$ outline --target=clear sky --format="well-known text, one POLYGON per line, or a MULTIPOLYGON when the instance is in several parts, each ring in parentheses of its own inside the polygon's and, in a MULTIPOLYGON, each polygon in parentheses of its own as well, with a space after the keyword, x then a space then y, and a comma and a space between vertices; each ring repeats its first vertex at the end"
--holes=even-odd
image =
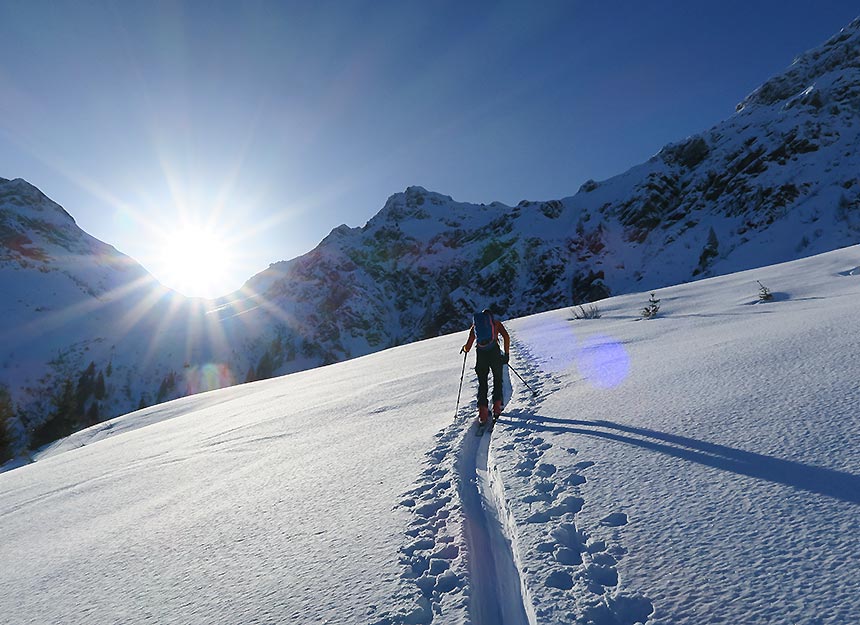
POLYGON ((224 295, 273 262, 306 253, 337 225, 361 226, 380 209, 389 195, 416 184, 470 202, 554 199, 574 194, 584 180, 608 178, 651 156, 665 144, 706 129, 732 114, 736 103, 767 78, 785 69, 796 55, 819 44, 860 14, 856 1, 719 0, 480 2, 407 0, 135 2, 0 0, 0 178, 25 178, 65 207, 83 229, 139 261, 165 284, 192 295, 224 295))

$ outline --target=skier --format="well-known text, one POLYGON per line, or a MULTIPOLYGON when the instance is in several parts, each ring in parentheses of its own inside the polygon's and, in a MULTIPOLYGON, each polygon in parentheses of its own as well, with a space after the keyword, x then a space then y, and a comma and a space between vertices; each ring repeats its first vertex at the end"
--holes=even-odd
POLYGON ((502 403, 502 367, 509 362, 510 336, 502 323, 494 318, 489 309, 485 309, 479 313, 475 313, 467 342, 461 349, 461 353, 468 353, 475 342, 476 344, 476 364, 475 369, 478 379, 477 403, 479 412, 479 424, 486 424, 489 416, 488 403, 488 377, 491 369, 493 374, 493 413, 494 419, 500 415, 502 403), (504 340, 504 352, 500 351, 498 340, 500 334, 504 340))

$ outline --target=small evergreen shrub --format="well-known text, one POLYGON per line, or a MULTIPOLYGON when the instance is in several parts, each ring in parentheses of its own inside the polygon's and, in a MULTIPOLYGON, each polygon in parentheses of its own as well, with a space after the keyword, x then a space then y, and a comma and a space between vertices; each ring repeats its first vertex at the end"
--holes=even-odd
POLYGON ((648 304, 642 309, 642 318, 647 319, 651 319, 656 317, 659 311, 660 307, 660 300, 655 298, 655 294, 651 292, 648 304))
POLYGON ((769 301, 773 299, 773 295, 771 291, 759 281, 757 280, 759 287, 759 301, 769 301))

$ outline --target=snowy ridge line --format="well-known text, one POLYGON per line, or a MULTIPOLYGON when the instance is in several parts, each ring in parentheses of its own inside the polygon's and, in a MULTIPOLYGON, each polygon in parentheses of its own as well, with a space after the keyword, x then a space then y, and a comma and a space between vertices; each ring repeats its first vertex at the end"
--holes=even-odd
POLYGON ((498 491, 497 500, 504 503, 501 509, 506 531, 513 539, 512 550, 519 569, 525 603, 534 610, 530 623, 552 624, 587 623, 595 625, 632 625, 647 622, 654 611, 653 603, 644 595, 622 591, 617 565, 627 552, 621 545, 620 529, 629 521, 624 513, 616 512, 603 517, 600 528, 585 530, 577 523, 577 515, 586 504, 581 488, 587 481, 584 473, 596 464, 590 461, 575 462, 564 476, 556 466, 571 466, 568 456, 578 454, 575 449, 553 445, 537 433, 553 431, 543 427, 539 411, 546 393, 551 393, 561 381, 556 376, 541 372, 534 357, 525 345, 514 339, 517 357, 517 369, 538 396, 521 387, 499 424, 505 426, 493 442, 494 488, 498 491), (530 494, 516 498, 508 497, 506 492, 530 494))

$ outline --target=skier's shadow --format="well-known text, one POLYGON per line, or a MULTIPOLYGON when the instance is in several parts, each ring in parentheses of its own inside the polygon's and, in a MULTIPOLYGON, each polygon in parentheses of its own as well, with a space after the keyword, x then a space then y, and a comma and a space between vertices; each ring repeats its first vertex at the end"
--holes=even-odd
POLYGON ((624 443, 726 471, 789 486, 855 504, 860 504, 860 476, 845 472, 778 458, 673 434, 601 420, 588 421, 554 418, 522 412, 512 414, 506 421, 509 426, 541 431, 572 433, 624 443))

